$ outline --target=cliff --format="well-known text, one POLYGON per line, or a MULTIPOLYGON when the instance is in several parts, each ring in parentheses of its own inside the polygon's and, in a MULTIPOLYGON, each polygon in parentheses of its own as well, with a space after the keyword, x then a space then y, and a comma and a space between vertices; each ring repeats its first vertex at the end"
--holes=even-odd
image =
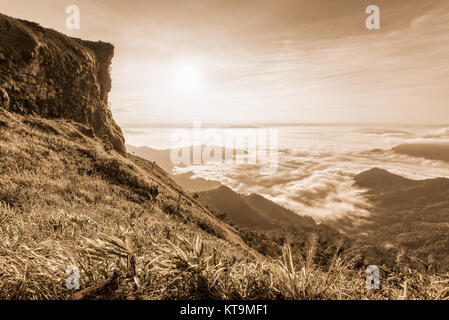
POLYGON ((95 135, 104 140, 108 140, 116 151, 126 154, 122 132, 113 119, 108 106, 108 94, 111 89, 111 80, 109 70, 114 53, 114 48, 110 43, 85 41, 69 37, 55 31, 41 27, 35 23, 14 19, 0 14, 0 106, 10 111, 22 114, 32 114, 47 118, 62 118, 82 123, 92 128, 95 135))

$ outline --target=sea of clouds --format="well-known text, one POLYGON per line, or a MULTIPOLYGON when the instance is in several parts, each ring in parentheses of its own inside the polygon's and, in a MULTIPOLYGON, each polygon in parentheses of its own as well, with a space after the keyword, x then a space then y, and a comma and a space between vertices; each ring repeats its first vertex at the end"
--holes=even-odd
POLYGON ((403 143, 449 143, 449 128, 421 128, 415 127, 389 128, 345 126, 295 126, 291 127, 279 127, 279 142, 277 171, 268 175, 262 173, 260 166, 265 164, 225 164, 218 162, 197 166, 188 166, 175 168, 177 173, 193 171, 197 177, 218 181, 240 193, 258 193, 302 215, 309 215, 320 221, 353 217, 362 217, 368 214, 370 206, 363 194, 366 190, 354 185, 354 175, 373 168, 378 167, 411 179, 424 179, 438 177, 449 177, 449 163, 413 157, 393 152, 392 148, 403 143))
POLYGON ((280 128, 280 143, 277 171, 270 175, 261 174, 259 164, 225 165, 213 163, 201 166, 190 166, 179 169, 179 172, 192 171, 199 177, 219 181, 241 193, 258 193, 299 213, 314 216, 317 220, 336 219, 351 217, 358 217, 369 214, 369 205, 363 194, 364 190, 354 185, 354 175, 374 167, 378 167, 411 179, 422 179, 438 177, 449 177, 449 163, 412 157, 395 153, 390 148, 402 143, 433 142, 442 142, 442 138, 446 138, 447 128, 430 130, 422 135, 403 130, 397 130, 373 128, 335 127, 315 126, 317 127, 296 127, 280 128))

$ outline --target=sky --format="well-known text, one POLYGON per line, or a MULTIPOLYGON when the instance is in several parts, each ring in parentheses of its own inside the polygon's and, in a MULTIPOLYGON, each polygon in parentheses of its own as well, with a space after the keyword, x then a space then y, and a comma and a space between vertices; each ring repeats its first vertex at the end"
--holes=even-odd
POLYGON ((116 50, 112 68, 113 88, 109 96, 115 121, 126 130, 156 126, 186 125, 199 120, 204 126, 214 124, 359 123, 444 124, 449 122, 449 0, 270 0, 39 0, 0 0, 0 12, 15 17, 31 20, 69 35, 90 40, 100 40, 114 43, 116 50), (65 10, 68 5, 79 5, 81 22, 79 30, 68 30, 65 25, 66 15, 65 10), (380 30, 369 30, 365 27, 366 7, 374 4, 380 8, 380 30))

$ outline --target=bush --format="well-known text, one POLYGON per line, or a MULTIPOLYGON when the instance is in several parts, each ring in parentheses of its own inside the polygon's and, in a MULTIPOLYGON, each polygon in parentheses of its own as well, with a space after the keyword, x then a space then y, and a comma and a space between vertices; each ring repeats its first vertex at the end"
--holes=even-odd
POLYGON ((181 214, 179 205, 172 200, 166 200, 162 205, 162 210, 167 214, 175 216, 180 216, 181 214))

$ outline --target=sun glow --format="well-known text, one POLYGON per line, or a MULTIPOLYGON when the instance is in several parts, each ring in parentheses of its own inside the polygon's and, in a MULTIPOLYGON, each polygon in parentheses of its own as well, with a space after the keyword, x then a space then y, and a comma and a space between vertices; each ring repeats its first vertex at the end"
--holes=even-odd
POLYGON ((203 86, 203 75, 201 70, 199 66, 192 63, 176 63, 173 67, 173 85, 175 89, 179 92, 188 94, 191 93, 196 93, 200 91, 203 86))

